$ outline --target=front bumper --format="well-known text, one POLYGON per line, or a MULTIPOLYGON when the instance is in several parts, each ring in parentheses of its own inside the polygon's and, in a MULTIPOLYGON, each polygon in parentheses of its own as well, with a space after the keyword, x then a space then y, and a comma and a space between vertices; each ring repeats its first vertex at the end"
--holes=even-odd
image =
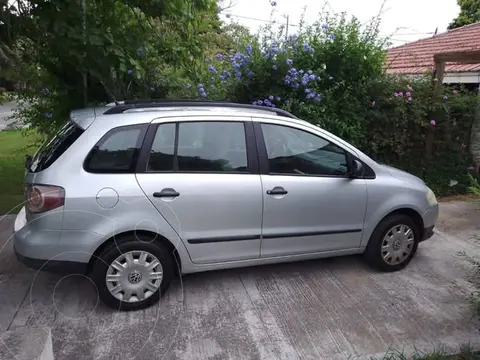
POLYGON ((420 242, 424 241, 430 238, 434 235, 434 226, 430 226, 430 227, 425 228, 423 232, 423 236, 420 242))

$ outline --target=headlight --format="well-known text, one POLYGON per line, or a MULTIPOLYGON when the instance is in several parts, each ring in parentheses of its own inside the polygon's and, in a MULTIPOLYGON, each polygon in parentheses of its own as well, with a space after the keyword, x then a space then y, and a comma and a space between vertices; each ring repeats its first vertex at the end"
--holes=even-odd
POLYGON ((431 189, 428 189, 427 193, 426 194, 426 198, 429 205, 432 206, 436 205, 438 203, 435 195, 431 189))

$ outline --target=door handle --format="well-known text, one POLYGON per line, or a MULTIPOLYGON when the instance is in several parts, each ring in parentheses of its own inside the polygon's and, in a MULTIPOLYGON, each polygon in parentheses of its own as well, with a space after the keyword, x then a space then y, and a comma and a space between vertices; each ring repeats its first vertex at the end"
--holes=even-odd
POLYGON ((155 192, 153 193, 153 197, 157 198, 170 197, 176 197, 180 196, 180 193, 171 188, 166 188, 159 192, 155 192))
POLYGON ((289 192, 282 187, 277 187, 279 186, 275 187, 271 190, 267 190, 267 194, 270 195, 285 195, 289 192))

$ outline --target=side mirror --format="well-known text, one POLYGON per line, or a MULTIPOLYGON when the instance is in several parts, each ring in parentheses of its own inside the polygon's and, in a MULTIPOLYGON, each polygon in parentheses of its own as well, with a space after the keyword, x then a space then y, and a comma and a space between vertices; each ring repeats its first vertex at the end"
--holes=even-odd
POLYGON ((365 172, 365 168, 363 165, 363 163, 358 160, 354 159, 353 161, 352 159, 351 166, 350 177, 353 178, 359 178, 363 177, 365 172))

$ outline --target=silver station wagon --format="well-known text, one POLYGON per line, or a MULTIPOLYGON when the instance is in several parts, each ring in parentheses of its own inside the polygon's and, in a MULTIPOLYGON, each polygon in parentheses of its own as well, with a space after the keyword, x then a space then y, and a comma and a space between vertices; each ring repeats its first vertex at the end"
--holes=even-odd
POLYGON ((420 242, 432 236, 438 213, 438 205, 434 193, 418 178, 400 170, 379 164, 345 141, 282 110, 241 104, 186 101, 150 101, 123 102, 95 108, 73 111, 66 125, 32 157, 26 157, 26 204, 15 221, 14 247, 17 256, 27 267, 58 272, 88 274, 96 284, 101 299, 112 308, 131 310, 144 308, 158 301, 176 275, 204 271, 362 253, 367 262, 381 271, 395 271, 404 268, 413 257, 420 242))

